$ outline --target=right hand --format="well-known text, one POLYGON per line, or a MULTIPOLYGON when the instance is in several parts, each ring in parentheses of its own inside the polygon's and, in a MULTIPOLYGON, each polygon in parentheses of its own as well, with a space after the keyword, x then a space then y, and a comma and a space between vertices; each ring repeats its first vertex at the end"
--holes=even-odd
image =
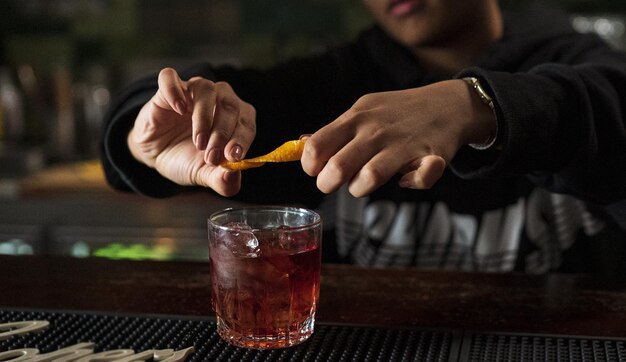
POLYGON ((155 169, 163 176, 180 185, 197 185, 211 188, 219 194, 225 196, 232 196, 239 191, 241 184, 241 173, 230 171, 223 167, 218 166, 225 158, 232 162, 243 159, 256 134, 256 112, 253 106, 241 100, 228 83, 211 81, 197 76, 184 82, 173 68, 165 68, 160 73, 158 79, 159 90, 141 110, 127 139, 129 148, 135 159, 155 169))

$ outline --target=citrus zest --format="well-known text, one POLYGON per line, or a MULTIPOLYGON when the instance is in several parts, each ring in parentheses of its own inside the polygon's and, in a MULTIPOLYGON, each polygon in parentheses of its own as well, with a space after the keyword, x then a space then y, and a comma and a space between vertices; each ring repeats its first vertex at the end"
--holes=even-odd
POLYGON ((234 162, 225 160, 220 165, 230 170, 237 171, 264 166, 263 165, 268 162, 287 162, 300 160, 302 155, 307 138, 301 138, 303 139, 287 141, 283 144, 271 152, 265 155, 234 162))

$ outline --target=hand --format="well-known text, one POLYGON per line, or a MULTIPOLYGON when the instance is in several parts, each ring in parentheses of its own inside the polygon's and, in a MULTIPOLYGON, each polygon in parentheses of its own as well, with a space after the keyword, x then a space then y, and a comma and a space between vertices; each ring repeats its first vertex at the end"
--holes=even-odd
POLYGON ((157 170, 161 175, 181 185, 197 185, 211 188, 223 196, 232 196, 239 191, 241 184, 241 172, 232 172, 217 166, 225 157, 231 161, 237 161, 244 157, 256 133, 256 113, 253 107, 239 98, 228 83, 211 81, 200 77, 195 77, 183 82, 174 69, 166 68, 161 71, 158 78, 159 89, 149 102, 142 108, 127 139, 130 151, 137 160, 157 170))
POLYGON ((463 144, 484 141, 495 126, 495 119, 490 108, 482 103, 463 80, 450 80, 423 87, 405 90, 370 94, 363 96, 346 112, 334 121, 313 134, 306 144, 302 158, 302 166, 306 173, 317 178, 317 186, 322 192, 331 193, 347 182, 349 192, 356 197, 365 196, 384 184, 396 173, 404 174, 400 181, 401 188, 429 189, 442 175, 447 164, 463 144))

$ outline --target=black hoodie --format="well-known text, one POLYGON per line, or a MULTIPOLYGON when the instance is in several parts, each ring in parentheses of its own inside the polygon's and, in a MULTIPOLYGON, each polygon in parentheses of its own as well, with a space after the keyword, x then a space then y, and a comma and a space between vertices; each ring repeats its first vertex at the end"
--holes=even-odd
MULTIPOLYGON (((306 175, 296 163, 245 171, 242 188, 236 199, 257 203, 296 203, 321 210, 326 221, 324 259, 372 265, 416 265, 422 267, 498 271, 612 271, 624 264, 626 234, 619 226, 626 190, 626 57, 605 44, 596 35, 575 33, 567 17, 547 11, 505 16, 505 35, 472 67, 464 70, 454 77, 476 76, 494 100, 498 124, 498 150, 461 149, 442 178, 429 191, 400 189, 396 177, 367 197, 356 200, 343 189, 327 198, 316 189, 314 180, 306 175)), ((257 109, 257 136, 247 155, 263 154, 286 140, 313 132, 335 119, 364 94, 417 87, 446 79, 423 71, 408 50, 393 41, 377 26, 363 32, 354 42, 308 58, 296 59, 266 70, 240 69, 199 64, 180 72, 183 80, 196 75, 229 82, 241 98, 257 109)), ((107 117, 102 160, 109 183, 116 189, 133 191, 153 197, 166 197, 192 189, 174 184, 133 159, 124 141, 141 106, 153 96, 157 87, 156 74, 130 86, 117 99, 107 117)))

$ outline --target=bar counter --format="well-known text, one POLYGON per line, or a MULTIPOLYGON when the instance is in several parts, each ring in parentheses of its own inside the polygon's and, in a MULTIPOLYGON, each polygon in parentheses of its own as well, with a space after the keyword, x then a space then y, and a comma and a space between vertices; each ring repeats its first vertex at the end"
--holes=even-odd
MULTIPOLYGON (((405 269, 376 269, 342 265, 324 265, 322 269, 321 296, 316 320, 321 323, 394 327, 411 327, 481 331, 615 337, 626 337, 626 281, 579 275, 558 275, 536 276, 517 274, 466 273, 405 269)), ((189 262, 115 261, 99 258, 80 259, 61 257, 27 256, 0 256, 0 308, 6 308, 104 312, 130 314, 195 316, 204 317, 213 315, 210 305, 209 263, 189 262)))

